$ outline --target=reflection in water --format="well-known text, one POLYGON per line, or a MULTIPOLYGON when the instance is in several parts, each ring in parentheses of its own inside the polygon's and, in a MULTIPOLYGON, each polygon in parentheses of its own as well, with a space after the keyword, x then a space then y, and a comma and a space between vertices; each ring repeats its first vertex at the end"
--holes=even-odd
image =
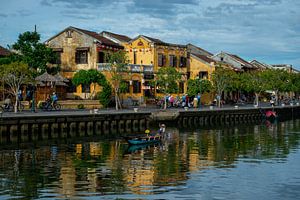
POLYGON ((127 198, 200 198, 204 199, 219 198, 234 198, 252 199, 258 196, 262 198, 285 199, 292 199, 300 193, 293 189, 300 188, 300 170, 294 166, 299 166, 300 154, 299 150, 300 120, 274 124, 247 126, 240 126, 206 130, 202 129, 196 130, 179 130, 175 128, 168 128, 169 133, 164 141, 160 144, 130 149, 124 140, 105 140, 97 138, 92 142, 85 142, 44 146, 34 146, 24 149, 4 150, 0 151, 0 197, 6 198, 23 197, 27 199, 32 198, 73 198, 77 197, 90 198, 102 195, 114 198, 118 197, 127 198), (232 192, 238 187, 239 193, 232 192), (287 195, 282 194, 283 191, 289 192, 287 195))

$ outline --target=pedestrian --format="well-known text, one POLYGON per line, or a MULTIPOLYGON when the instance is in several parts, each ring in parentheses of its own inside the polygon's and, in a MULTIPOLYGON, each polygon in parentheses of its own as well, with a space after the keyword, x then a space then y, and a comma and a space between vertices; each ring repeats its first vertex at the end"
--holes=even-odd
POLYGON ((199 109, 201 105, 201 94, 199 92, 197 96, 198 104, 199 109))

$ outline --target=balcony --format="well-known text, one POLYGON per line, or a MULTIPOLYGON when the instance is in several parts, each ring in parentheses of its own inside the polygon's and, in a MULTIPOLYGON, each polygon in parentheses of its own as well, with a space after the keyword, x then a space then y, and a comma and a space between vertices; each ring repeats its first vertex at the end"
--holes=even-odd
POLYGON ((109 63, 97 63, 97 70, 100 71, 110 71, 111 69, 111 64, 109 63))
POLYGON ((128 67, 129 67, 129 71, 133 73, 138 73, 142 72, 142 66, 140 65, 133 64, 129 64, 128 67))
MULTIPOLYGON (((154 68, 153 65, 142 65, 132 64, 128 64, 128 72, 135 73, 146 73, 150 74, 154 72, 154 68)), ((111 64, 109 63, 97 63, 97 70, 100 71, 110 71, 111 69, 111 64)))

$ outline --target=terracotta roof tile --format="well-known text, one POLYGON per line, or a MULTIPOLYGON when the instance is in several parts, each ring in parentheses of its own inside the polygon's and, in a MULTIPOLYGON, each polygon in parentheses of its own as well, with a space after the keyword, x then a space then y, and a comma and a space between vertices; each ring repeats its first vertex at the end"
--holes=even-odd
POLYGON ((8 56, 11 52, 7 49, 1 46, 0 47, 0 56, 8 56))
POLYGON ((95 32, 90 31, 86 30, 73 27, 75 29, 96 39, 102 43, 103 44, 108 46, 115 47, 121 49, 125 48, 124 47, 106 38, 95 32))
POLYGON ((115 38, 119 40, 120 41, 128 42, 132 39, 125 35, 116 34, 111 32, 105 31, 104 30, 101 34, 105 33, 106 34, 110 35, 115 38))
POLYGON ((216 62, 214 60, 204 55, 196 54, 193 53, 191 54, 206 62, 209 63, 216 62))
POLYGON ((255 68, 257 67, 248 62, 236 55, 230 54, 229 55, 244 65, 245 67, 250 68, 255 68))

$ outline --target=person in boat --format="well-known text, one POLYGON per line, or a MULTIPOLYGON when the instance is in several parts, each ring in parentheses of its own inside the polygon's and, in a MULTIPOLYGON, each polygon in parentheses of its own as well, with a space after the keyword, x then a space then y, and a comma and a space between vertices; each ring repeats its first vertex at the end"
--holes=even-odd
POLYGON ((160 127, 158 131, 158 134, 162 134, 165 133, 165 124, 160 124, 160 126, 158 127, 160 127))

